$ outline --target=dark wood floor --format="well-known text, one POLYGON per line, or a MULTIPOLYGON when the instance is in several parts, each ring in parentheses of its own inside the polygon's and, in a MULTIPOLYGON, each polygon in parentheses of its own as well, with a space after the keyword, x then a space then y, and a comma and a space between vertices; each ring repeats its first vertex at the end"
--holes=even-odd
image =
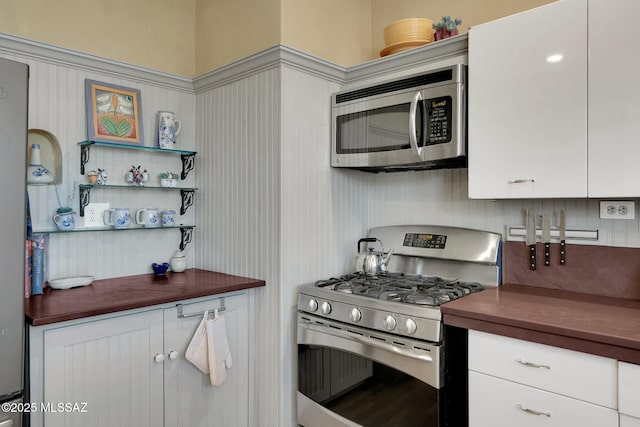
POLYGON ((382 381, 375 376, 365 380, 365 383, 325 405, 330 409, 348 419, 367 427, 437 427, 437 406, 436 391, 420 381, 408 376, 397 382, 382 381))

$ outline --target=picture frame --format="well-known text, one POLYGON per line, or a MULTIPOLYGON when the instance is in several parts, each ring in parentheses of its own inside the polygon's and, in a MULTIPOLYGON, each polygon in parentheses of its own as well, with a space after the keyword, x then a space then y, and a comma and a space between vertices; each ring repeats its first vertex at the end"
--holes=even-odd
POLYGON ((141 91, 137 89, 86 79, 85 84, 86 111, 87 117, 87 136, 89 140, 97 142, 111 142, 138 145, 144 145, 141 109, 141 91))

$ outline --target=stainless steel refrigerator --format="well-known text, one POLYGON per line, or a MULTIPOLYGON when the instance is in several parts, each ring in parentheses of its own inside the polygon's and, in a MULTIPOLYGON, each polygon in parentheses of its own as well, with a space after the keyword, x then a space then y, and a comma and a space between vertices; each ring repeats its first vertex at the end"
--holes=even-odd
MULTIPOLYGON (((24 353, 25 345, 24 330, 25 254, 26 228, 25 224, 26 186, 28 75, 28 65, 0 58, 0 170, 5 178, 0 186, 0 200, 3 204, 0 213, 0 402, 22 402, 24 386, 24 353)), ((15 427, 21 425, 21 414, 17 412, 6 413, 0 408, 0 427, 15 427)), ((15 404, 13 409, 19 409, 15 404)))

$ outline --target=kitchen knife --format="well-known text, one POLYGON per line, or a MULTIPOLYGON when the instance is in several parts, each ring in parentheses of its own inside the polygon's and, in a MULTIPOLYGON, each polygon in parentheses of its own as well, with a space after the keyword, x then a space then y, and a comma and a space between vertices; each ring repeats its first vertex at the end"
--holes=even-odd
POLYGON ((534 213, 532 209, 528 209, 527 213, 526 226, 526 244, 529 249, 529 267, 532 271, 536 269, 536 233, 535 220, 534 213))
POLYGON ((560 251, 560 265, 565 265, 566 261, 566 246, 565 242, 566 236, 566 232, 565 215, 564 210, 560 210, 559 227, 560 251))
POLYGON ((549 217, 545 212, 542 219, 542 241, 544 244, 544 266, 550 266, 550 221, 549 217))

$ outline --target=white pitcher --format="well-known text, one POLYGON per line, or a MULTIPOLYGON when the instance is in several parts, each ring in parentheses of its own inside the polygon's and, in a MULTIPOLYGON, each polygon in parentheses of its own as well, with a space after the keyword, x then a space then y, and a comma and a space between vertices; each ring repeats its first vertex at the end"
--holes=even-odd
POLYGON ((174 112, 168 111, 158 111, 157 114, 158 127, 157 140, 158 147, 172 149, 176 143, 176 136, 180 133, 181 127, 181 121, 175 118, 174 112))

